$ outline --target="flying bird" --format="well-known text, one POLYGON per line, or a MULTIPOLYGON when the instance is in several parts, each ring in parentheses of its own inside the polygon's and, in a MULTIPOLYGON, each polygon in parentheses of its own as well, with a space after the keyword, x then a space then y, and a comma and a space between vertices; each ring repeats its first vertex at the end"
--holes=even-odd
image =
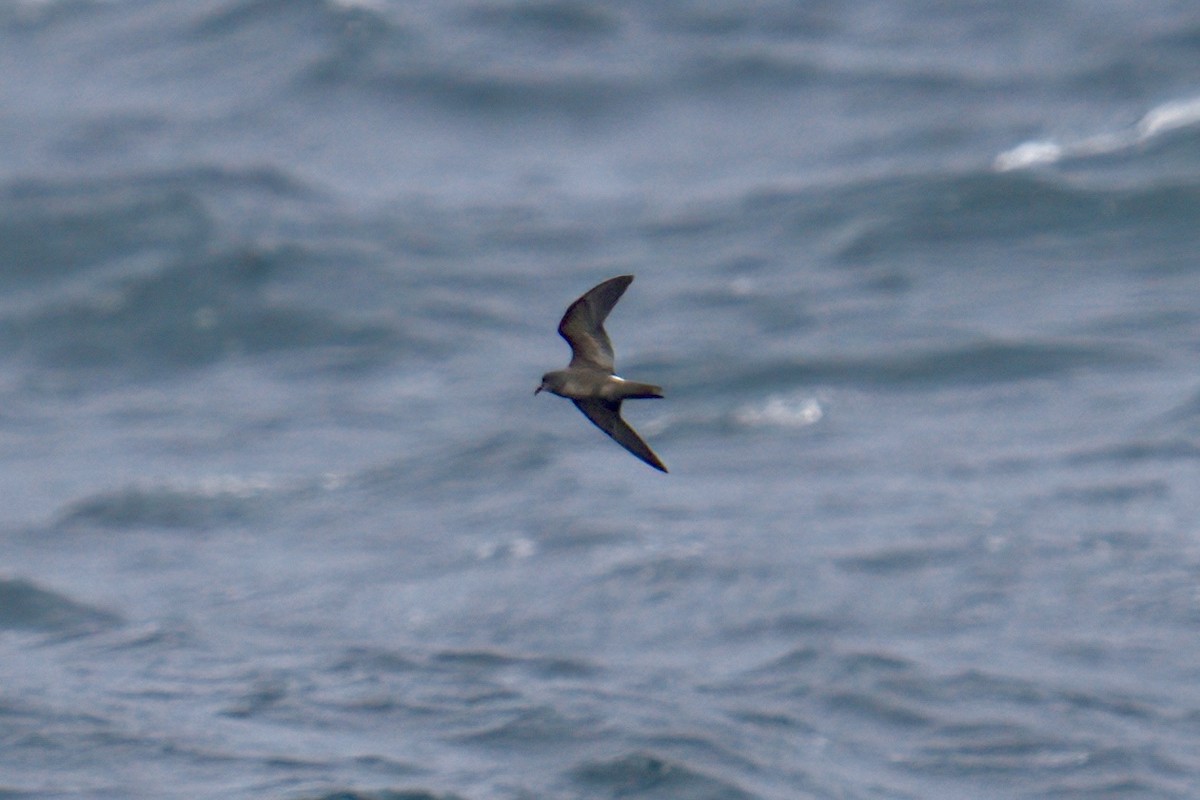
POLYGON ((663 390, 659 386, 625 380, 615 375, 613 347, 602 324, 635 277, 625 275, 612 278, 599 284, 574 301, 567 309, 558 327, 558 332, 571 346, 572 358, 567 368, 545 373, 534 395, 544 390, 571 400, 588 419, 623 447, 649 465, 665 473, 668 469, 633 428, 624 421, 620 414, 622 401, 635 398, 663 398, 663 390))

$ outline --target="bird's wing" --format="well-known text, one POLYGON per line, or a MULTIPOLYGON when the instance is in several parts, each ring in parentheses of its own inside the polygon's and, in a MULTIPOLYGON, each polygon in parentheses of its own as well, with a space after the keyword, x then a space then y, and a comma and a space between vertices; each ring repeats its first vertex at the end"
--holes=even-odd
POLYGON ((621 403, 594 399, 573 399, 574 403, 587 418, 624 448, 651 466, 665 473, 669 471, 658 457, 641 438, 634 429, 627 424, 620 415, 621 403))
POLYGON ((603 326, 605 319, 634 278, 631 274, 612 278, 594 287, 570 305, 559 324, 558 331, 571 347, 573 353, 569 367, 585 366, 605 370, 611 374, 614 370, 614 355, 612 346, 603 326))

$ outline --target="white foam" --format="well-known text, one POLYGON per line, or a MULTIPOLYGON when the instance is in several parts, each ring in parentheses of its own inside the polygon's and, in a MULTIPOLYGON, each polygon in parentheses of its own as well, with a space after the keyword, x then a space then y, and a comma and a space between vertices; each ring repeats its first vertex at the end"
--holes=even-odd
POLYGON ((1184 100, 1172 101, 1157 106, 1142 117, 1134 128, 1112 133, 1102 133, 1071 142, 1062 143, 1051 140, 1033 140, 1025 142, 996 156, 992 164, 996 171, 1026 169, 1056 163, 1064 159, 1113 154, 1139 146, 1160 135, 1183 128, 1200 126, 1200 97, 1184 100))
POLYGON ((996 156, 994 163, 994 168, 999 171, 1027 168, 1057 162, 1063 156, 1063 147, 1056 143, 1048 141, 1029 141, 996 156))
POLYGON ((1200 125, 1200 98, 1165 103, 1148 112, 1137 124, 1137 133, 1139 141, 1143 141, 1166 132, 1186 127, 1200 125))
POLYGON ((823 416, 823 410, 817 400, 811 397, 803 397, 772 395, 765 402, 742 407, 736 411, 734 417, 737 423, 751 427, 768 426, 794 428, 809 426, 819 421, 823 416))

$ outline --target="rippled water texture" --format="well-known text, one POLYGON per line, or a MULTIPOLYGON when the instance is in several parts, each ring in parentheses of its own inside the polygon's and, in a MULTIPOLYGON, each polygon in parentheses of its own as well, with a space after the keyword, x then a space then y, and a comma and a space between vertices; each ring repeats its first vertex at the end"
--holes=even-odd
POLYGON ((356 798, 360 800, 1192 798, 1200 794, 1200 304, 1200 11, 1186 3, 683 2, 236 0, 29 0, 0 4, 0 798, 356 798), (638 276, 607 322, 622 376, 665 386, 666 399, 629 401, 624 414, 672 468, 662 476, 615 446, 565 401, 532 389, 569 355, 554 329, 568 303, 605 277, 638 276))

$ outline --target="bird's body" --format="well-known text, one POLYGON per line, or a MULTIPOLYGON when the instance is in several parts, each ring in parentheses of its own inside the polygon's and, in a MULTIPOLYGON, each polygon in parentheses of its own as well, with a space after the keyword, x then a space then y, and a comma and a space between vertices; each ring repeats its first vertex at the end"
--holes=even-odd
POLYGON ((667 472, 665 465, 640 437, 620 416, 621 403, 628 398, 663 398, 661 387, 616 377, 612 345, 602 324, 633 279, 631 275, 614 277, 598 285, 573 302, 561 320, 558 331, 572 348, 572 359, 567 368, 546 373, 534 394, 544 390, 572 400, 585 416, 622 446, 654 468, 667 472))
POLYGON ((633 398, 659 398, 663 397, 661 387, 626 380, 614 374, 585 367, 577 367, 547 373, 544 379, 545 386, 541 387, 557 395, 577 400, 594 399, 617 401, 633 398))

